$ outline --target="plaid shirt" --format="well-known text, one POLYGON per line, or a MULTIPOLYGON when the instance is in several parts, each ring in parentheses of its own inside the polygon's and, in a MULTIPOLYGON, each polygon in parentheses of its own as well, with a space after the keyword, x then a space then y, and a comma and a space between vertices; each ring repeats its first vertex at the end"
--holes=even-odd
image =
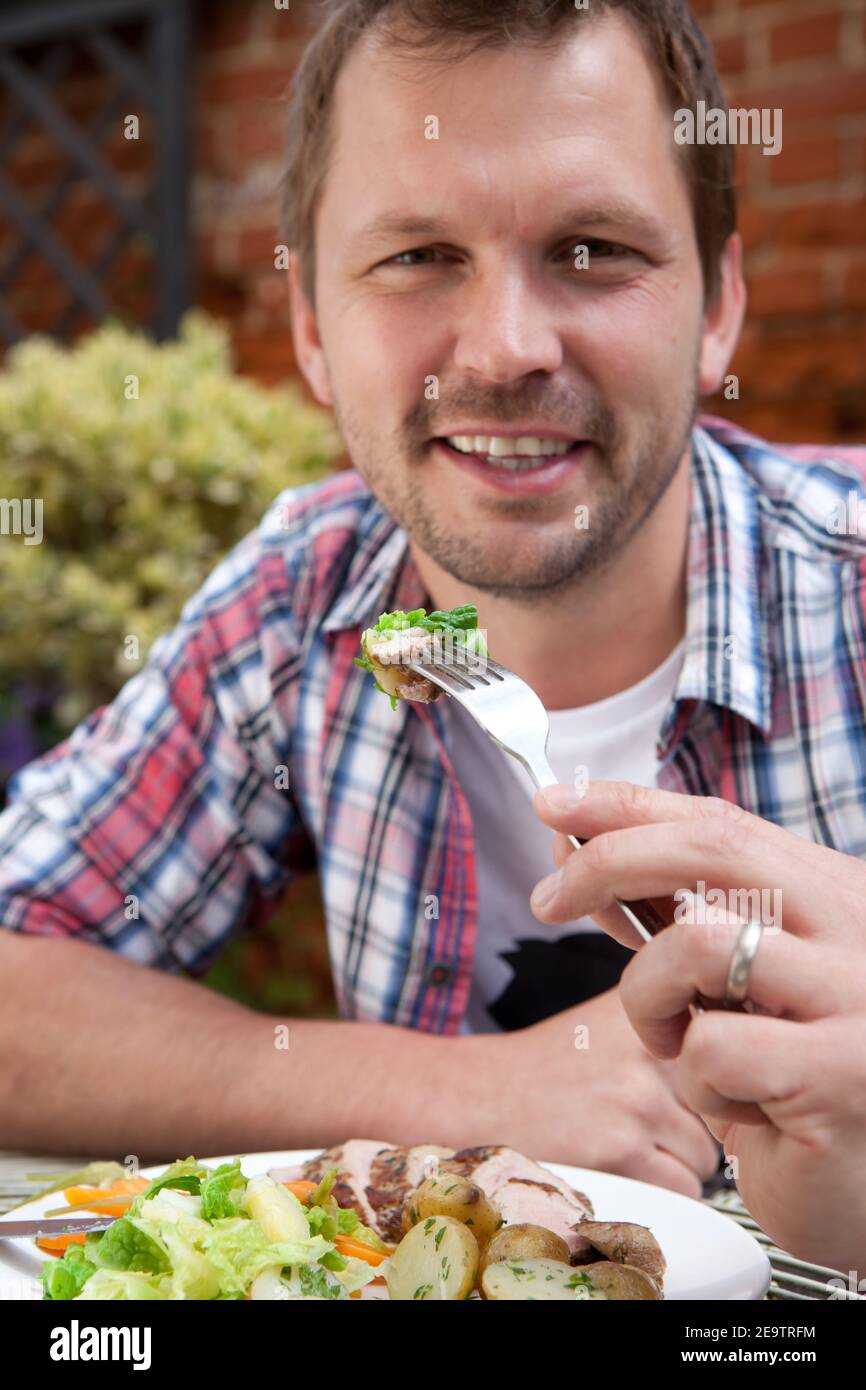
MULTIPOLYGON (((0 824, 0 923, 16 931, 81 937, 149 966, 201 973, 227 939, 273 911, 292 875, 318 867, 341 1014, 452 1034, 458 1030, 470 987, 478 912, 471 815, 449 757, 449 702, 399 704, 396 712, 353 661, 362 632, 383 610, 431 606, 400 529, 380 507, 356 472, 281 493, 258 527, 223 560, 113 703, 94 713, 64 742, 15 776, 0 824)), ((866 855, 866 546, 850 524, 851 507, 866 506, 866 450, 777 449, 718 420, 703 418, 693 432, 685 660, 659 736, 660 786, 693 794, 717 794, 818 842, 857 856, 866 855)))

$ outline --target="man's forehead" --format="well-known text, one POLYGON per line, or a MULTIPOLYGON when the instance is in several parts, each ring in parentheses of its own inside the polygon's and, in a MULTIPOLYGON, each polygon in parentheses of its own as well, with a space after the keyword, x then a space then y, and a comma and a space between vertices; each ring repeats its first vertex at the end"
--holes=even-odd
POLYGON ((653 114, 669 120, 661 81, 634 26, 620 15, 608 13, 590 21, 584 13, 571 36, 566 29, 549 46, 515 44, 485 47, 466 55, 394 50, 373 33, 363 37, 347 59, 336 84, 334 108, 337 155, 344 142, 355 156, 359 149, 377 153, 385 143, 393 147, 421 139, 434 143, 425 125, 432 118, 439 122, 438 141, 497 142, 505 146, 529 138, 547 140, 577 133, 582 126, 619 125, 624 128, 653 114))
POLYGON ((686 200, 681 165, 673 137, 673 125, 659 82, 631 25, 616 18, 591 25, 552 50, 514 47, 475 54, 458 64, 427 63, 368 42, 356 55, 338 92, 336 146, 324 194, 357 253, 403 238, 448 238, 467 231, 467 217, 489 232, 514 232, 521 236, 569 234, 578 223, 587 230, 606 225, 657 238, 660 201, 671 211, 671 198, 686 200))

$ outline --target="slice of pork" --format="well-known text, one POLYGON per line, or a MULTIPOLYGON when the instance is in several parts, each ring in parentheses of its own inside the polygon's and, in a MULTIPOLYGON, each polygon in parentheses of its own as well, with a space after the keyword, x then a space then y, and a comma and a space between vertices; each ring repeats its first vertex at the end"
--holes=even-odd
POLYGON ((581 1206, 568 1198, 550 1182, 516 1177, 499 1187, 492 1200, 499 1210, 506 1225, 527 1224, 539 1226, 558 1235, 567 1243, 573 1259, 586 1259, 592 1255, 592 1244, 575 1227, 575 1212, 584 1210, 581 1206))

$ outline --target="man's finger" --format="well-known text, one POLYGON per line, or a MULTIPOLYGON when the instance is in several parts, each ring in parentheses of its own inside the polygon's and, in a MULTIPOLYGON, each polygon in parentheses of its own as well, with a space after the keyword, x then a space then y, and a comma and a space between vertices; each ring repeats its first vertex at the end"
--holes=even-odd
MULTIPOLYGON (((647 1049, 657 1057, 677 1057, 691 1021, 688 1009, 698 995, 711 999, 724 998, 731 961, 743 923, 733 921, 713 926, 675 924, 659 934, 628 963, 620 982, 620 995, 631 1022, 647 1049)), ((772 1015, 784 1014, 804 1022, 826 1016, 840 1008, 839 989, 826 947, 783 932, 763 935, 749 972, 748 999, 772 1015)))
POLYGON ((723 903, 735 902, 733 910, 743 916, 758 914, 768 927, 779 927, 783 903, 786 929, 810 935, 821 929, 830 890, 838 900, 845 891, 836 878, 831 884, 815 864, 808 874, 787 843, 770 848, 747 829, 730 822, 704 819, 675 823, 649 824, 600 834, 564 861, 552 896, 542 899, 539 884, 531 897, 531 908, 541 922, 561 923, 611 908, 617 900, 676 898, 684 916, 697 884, 723 894, 723 903))

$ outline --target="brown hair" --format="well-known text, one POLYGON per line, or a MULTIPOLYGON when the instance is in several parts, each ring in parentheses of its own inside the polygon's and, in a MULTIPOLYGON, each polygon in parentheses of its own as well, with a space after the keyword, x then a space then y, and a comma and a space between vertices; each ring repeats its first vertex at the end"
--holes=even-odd
MULTIPOLYGON (((468 56, 478 49, 523 43, 540 47, 554 47, 564 29, 611 11, 622 11, 640 33, 662 77, 673 110, 692 108, 703 98, 709 108, 727 108, 710 46, 684 0, 588 0, 587 8, 577 8, 574 0, 321 0, 322 18, 307 46, 294 77, 288 109, 287 161, 282 181, 282 238, 298 256, 302 285, 311 305, 314 301, 315 259, 314 221, 333 146, 332 106, 334 87, 343 64, 362 36, 375 28, 377 38, 397 51, 447 60, 468 56)), ((707 301, 714 297, 719 283, 721 251, 736 225, 734 157, 730 144, 694 144, 677 147, 684 155, 707 301)))

